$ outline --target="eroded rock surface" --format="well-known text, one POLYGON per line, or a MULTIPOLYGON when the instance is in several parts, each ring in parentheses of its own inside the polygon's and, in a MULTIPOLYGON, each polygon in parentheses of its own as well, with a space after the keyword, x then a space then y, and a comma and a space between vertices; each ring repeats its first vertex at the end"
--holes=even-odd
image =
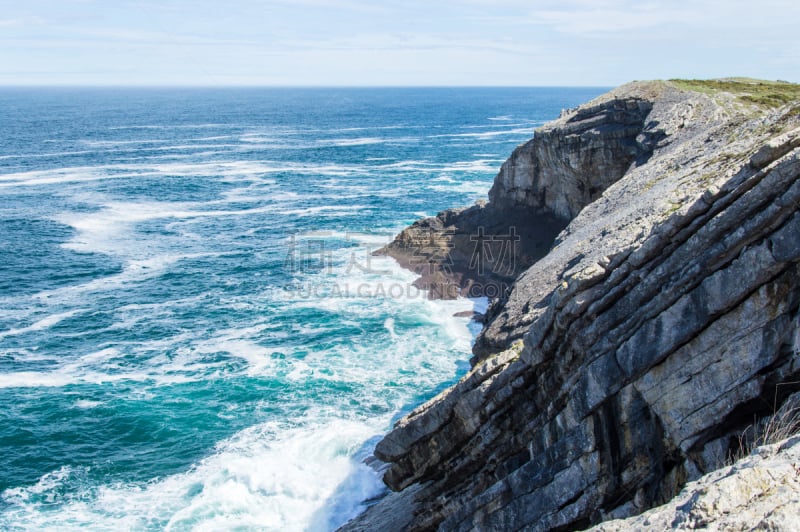
POLYGON ((615 520, 604 523, 592 529, 596 532, 622 532, 646 530, 682 530, 735 531, 766 530, 792 532, 800 529, 800 435, 780 442, 758 448, 748 457, 731 466, 722 468, 688 484, 682 492, 668 504, 648 511, 641 515, 623 520, 615 520))
MULTIPOLYGON (((493 304, 475 348, 475 367, 459 383, 403 418, 376 448, 375 455, 389 464, 384 479, 394 493, 344 528, 369 530, 375 516, 403 512, 403 528, 414 530, 544 530, 584 528, 603 521, 634 515, 672 499, 687 482, 720 466, 752 420, 764 417, 799 387, 800 371, 800 157, 796 131, 800 123, 800 104, 769 111, 737 104, 723 94, 710 95, 681 91, 667 83, 634 83, 566 113, 515 152, 499 173, 485 209, 519 209, 569 222, 546 255, 537 258, 493 304)), ((442 228, 458 226, 459 213, 439 216, 442 228)))

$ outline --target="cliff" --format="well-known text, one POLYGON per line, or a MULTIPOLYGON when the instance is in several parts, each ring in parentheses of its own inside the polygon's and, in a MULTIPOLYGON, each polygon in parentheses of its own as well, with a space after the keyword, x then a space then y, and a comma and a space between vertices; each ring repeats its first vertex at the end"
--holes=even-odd
POLYGON ((542 128, 504 164, 491 189, 489 203, 449 212, 413 225, 384 250, 409 266, 424 264, 423 282, 450 295, 478 286, 495 296, 474 349, 473 369, 454 386, 410 413, 376 446, 375 455, 388 464, 384 481, 394 491, 346 526, 346 530, 400 529, 423 530, 575 529, 637 514, 674 498, 686 483, 720 467, 736 449, 747 427, 773 413, 800 385, 800 104, 796 85, 730 81, 722 82, 643 82, 628 84, 575 109, 542 128), (497 245, 480 267, 475 263, 475 242, 497 245))
POLYGON ((644 122, 652 109, 648 84, 637 89, 614 94, 582 107, 539 129, 532 140, 516 149, 501 169, 489 193, 490 203, 481 202, 469 208, 446 210, 435 217, 421 220, 405 230, 389 245, 378 252, 390 255, 420 275, 417 285, 430 291, 431 296, 437 298, 453 298, 459 295, 496 297, 504 295, 516 278, 532 264, 546 255, 558 234, 582 208, 596 199, 612 183, 618 180, 634 161, 646 162, 664 129, 644 122))

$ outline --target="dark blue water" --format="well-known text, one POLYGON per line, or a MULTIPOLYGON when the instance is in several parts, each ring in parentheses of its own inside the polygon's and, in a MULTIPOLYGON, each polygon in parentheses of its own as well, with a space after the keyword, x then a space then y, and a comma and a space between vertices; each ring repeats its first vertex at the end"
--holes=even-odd
POLYGON ((381 491, 379 479, 362 461, 399 412, 425 399, 465 371, 474 327, 452 314, 472 307, 473 301, 431 302, 410 286, 413 276, 387 259, 369 255, 415 218, 484 198, 501 163, 541 123, 603 91, 596 89, 135 89, 1 89, 0 94, 0 510, 0 529, 330 529, 358 511, 363 500, 381 491))

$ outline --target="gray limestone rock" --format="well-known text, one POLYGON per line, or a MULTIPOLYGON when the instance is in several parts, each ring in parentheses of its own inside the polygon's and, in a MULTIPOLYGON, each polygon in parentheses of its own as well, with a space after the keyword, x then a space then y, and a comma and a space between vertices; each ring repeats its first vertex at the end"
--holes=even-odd
POLYGON ((596 532, 621 532, 645 530, 692 530, 700 528, 711 531, 733 531, 766 530, 793 532, 800 529, 800 437, 795 437, 759 448, 751 455, 733 465, 722 468, 686 485, 682 492, 667 504, 650 510, 640 515, 626 519, 609 521, 590 529, 596 532))
MULTIPOLYGON (((567 224, 541 256, 530 255, 524 270, 493 303, 476 344, 473 370, 452 387, 403 418, 376 448, 376 456, 388 464, 384 482, 402 495, 403 530, 534 530, 575 529, 634 515, 671 500, 690 481, 721 466, 754 420, 764 419, 800 386, 800 148, 797 141, 800 103, 758 112, 732 104, 728 98, 680 90, 668 82, 631 83, 561 116, 515 152, 497 176, 487 205, 443 213, 404 232, 387 252, 408 258, 418 250, 410 236, 425 224, 451 248, 459 243, 441 232, 449 228, 457 232, 484 217, 503 230, 502 212, 528 212, 534 234, 539 215, 567 224)), ((743 501, 722 476, 711 480, 714 488, 670 511, 669 526, 699 525, 720 507, 740 508, 743 501)), ((761 517, 765 526, 790 526, 797 502, 796 487, 785 466, 779 466, 775 482, 789 493, 761 517)), ((344 530, 367 529, 384 521, 398 502, 392 497, 377 503, 344 530)), ((759 497, 769 492, 771 463, 767 460, 743 473, 742 482, 758 483, 759 497)), ((718 522, 739 526, 733 517, 718 522)))

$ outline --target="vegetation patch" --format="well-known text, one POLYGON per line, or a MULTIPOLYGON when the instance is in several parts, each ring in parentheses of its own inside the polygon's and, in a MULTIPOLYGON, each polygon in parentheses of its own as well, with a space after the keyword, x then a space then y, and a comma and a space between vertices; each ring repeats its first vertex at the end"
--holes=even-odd
MULTIPOLYGON (((780 408, 777 407, 777 387, 776 395, 773 405, 774 414, 760 421, 756 421, 745 429, 739 437, 738 448, 729 453, 727 464, 729 465, 751 454, 757 447, 774 444, 800 433, 800 393, 790 396, 780 408)), ((787 382, 778 385, 795 385, 799 382, 787 382)))
POLYGON ((791 102, 800 100, 800 84, 791 83, 782 81, 770 81, 745 78, 727 78, 723 79, 701 80, 689 80, 673 79, 669 82, 682 89, 709 94, 724 92, 731 94, 746 103, 752 103, 767 108, 776 108, 791 102))

